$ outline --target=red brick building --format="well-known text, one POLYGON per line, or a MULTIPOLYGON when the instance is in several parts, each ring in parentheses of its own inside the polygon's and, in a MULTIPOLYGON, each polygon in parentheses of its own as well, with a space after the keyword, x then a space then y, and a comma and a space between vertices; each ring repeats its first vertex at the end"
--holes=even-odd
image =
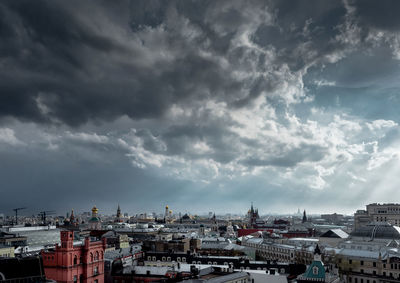
POLYGON ((104 283, 104 252, 106 245, 105 241, 92 241, 88 238, 86 238, 83 245, 73 245, 74 237, 74 232, 70 231, 61 231, 61 246, 57 244, 54 250, 42 251, 43 264, 45 271, 46 278, 55 280, 58 282, 71 282, 94 283, 104 283))

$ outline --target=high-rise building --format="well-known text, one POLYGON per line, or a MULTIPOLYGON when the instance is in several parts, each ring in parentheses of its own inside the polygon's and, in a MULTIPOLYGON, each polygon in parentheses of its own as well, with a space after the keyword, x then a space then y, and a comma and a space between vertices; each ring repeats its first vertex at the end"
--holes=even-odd
POLYGON ((88 238, 86 238, 83 245, 74 245, 74 232, 70 231, 61 231, 61 247, 58 243, 54 250, 43 250, 41 253, 46 277, 60 282, 104 283, 104 251, 106 247, 106 238, 102 241, 92 241, 88 238))

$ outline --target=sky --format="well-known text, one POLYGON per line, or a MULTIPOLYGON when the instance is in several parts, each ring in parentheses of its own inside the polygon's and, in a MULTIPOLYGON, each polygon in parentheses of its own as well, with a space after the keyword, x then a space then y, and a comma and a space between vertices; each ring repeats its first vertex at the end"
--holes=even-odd
POLYGON ((399 1, 321 1, 317 0, 249 1, 162 1, 148 0, 94 1, 6 0, 0 3, 0 212, 11 214, 14 207, 27 207, 29 213, 52 209, 63 215, 69 210, 88 211, 95 204, 102 213, 115 213, 118 203, 124 213, 161 212, 167 203, 174 212, 246 213, 252 201, 261 213, 287 213, 305 209, 311 213, 352 213, 372 202, 400 202, 400 164, 400 32, 399 1))

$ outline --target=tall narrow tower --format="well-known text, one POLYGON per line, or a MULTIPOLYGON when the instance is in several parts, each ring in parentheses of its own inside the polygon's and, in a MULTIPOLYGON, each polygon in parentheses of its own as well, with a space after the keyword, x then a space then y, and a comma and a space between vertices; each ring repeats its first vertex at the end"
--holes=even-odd
POLYGON ((169 207, 170 206, 166 205, 165 210, 165 215, 164 215, 166 219, 167 220, 169 216, 169 207))
POLYGON ((308 222, 307 221, 307 219, 306 212, 304 209, 302 223, 308 222))

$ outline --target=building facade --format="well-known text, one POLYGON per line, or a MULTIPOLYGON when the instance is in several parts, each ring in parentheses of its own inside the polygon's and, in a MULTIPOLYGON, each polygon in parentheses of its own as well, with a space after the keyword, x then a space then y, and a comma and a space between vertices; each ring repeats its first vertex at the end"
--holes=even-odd
POLYGON ((74 245, 74 232, 70 231, 61 231, 61 246, 57 244, 54 250, 41 251, 45 273, 47 278, 60 282, 104 283, 104 251, 106 247, 106 241, 92 241, 88 238, 86 238, 83 245, 74 245))
POLYGON ((387 222, 393 225, 400 225, 400 204, 395 203, 391 203, 383 204, 374 203, 366 205, 366 210, 358 210, 354 215, 354 223, 355 229, 359 228, 366 225, 371 222, 387 222))

